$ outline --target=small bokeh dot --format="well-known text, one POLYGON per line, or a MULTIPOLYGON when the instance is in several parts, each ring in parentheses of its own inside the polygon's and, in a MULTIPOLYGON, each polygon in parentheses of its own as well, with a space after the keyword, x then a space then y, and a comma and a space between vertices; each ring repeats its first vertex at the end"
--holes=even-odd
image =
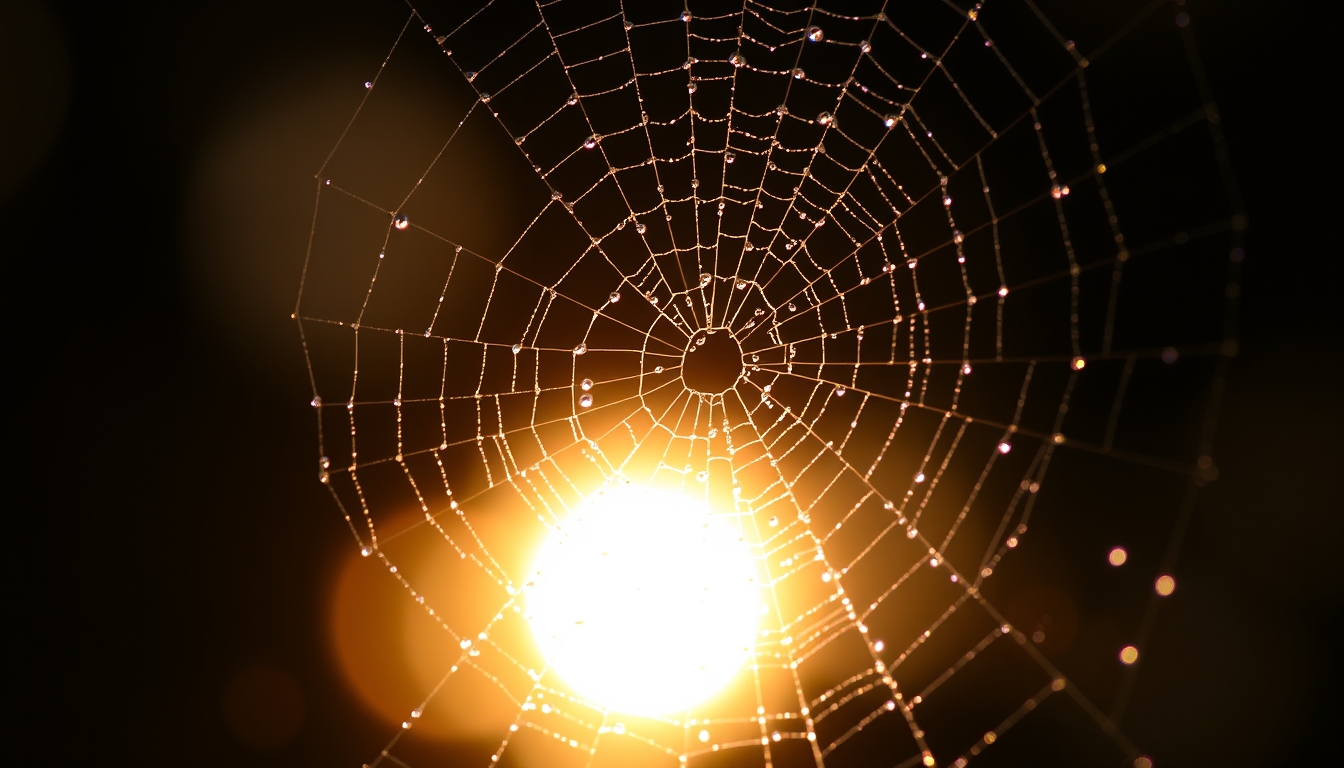
POLYGON ((1173 593, 1176 585, 1173 577, 1169 575, 1164 574, 1157 579, 1155 585, 1156 593, 1162 596, 1168 596, 1173 593))

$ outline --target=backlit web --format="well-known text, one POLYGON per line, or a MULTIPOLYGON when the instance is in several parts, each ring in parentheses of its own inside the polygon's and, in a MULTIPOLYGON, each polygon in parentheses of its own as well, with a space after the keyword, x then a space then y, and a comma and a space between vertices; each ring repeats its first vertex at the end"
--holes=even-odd
POLYGON ((370 765, 434 763, 436 742, 416 735, 464 675, 487 680, 500 716, 481 763, 552 765, 941 765, 1057 759, 1039 750, 1055 731, 1072 734, 1058 761, 1146 765, 1148 760, 1120 726, 1137 668, 1120 661, 1123 647, 1142 655, 1160 598, 1152 579, 1171 571, 1196 489, 1217 473, 1207 455, 1223 367, 1231 356, 1240 216, 1220 171, 1221 141, 1181 7, 1163 2, 1090 11, 1017 2, 842 2, 830 5, 494 0, 478 8, 395 8, 387 60, 371 63, 362 101, 323 167, 297 316, 312 377, 321 449, 320 471, 370 568, 380 564, 444 634, 443 681, 405 706, 405 722, 370 765), (704 495, 755 553, 764 602, 760 636, 742 676, 720 700, 668 719, 620 716, 572 694, 537 655, 524 619, 527 554, 581 499, 615 477, 704 495), (1112 548, 1130 542, 1129 565, 1117 568, 1112 548))

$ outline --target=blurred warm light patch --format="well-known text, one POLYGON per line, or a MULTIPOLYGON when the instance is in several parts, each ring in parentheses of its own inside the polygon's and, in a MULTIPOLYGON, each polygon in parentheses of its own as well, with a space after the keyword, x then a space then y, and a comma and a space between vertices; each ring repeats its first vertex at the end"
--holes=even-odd
POLYGON ((1121 547, 1115 547, 1109 552, 1108 559, 1112 566, 1121 566, 1127 561, 1127 551, 1121 547))
POLYGON ((749 655, 757 628, 760 600, 754 562, 737 529, 712 515, 706 503, 678 494, 619 481, 592 495, 548 537, 537 555, 526 586, 528 618, 537 642, 552 669, 581 695, 610 710, 645 715, 675 714, 711 697, 732 679, 749 655))
POLYGON ((1134 646, 1130 645, 1123 648, 1120 653, 1120 659, 1124 664, 1129 665, 1133 664, 1137 661, 1139 654, 1138 649, 1134 646))
MULTIPOLYGON (((331 649, 347 686, 387 727, 400 727, 425 700, 426 693, 439 685, 462 651, 453 637, 426 615, 424 607, 411 600, 380 560, 351 548, 334 584, 330 614, 331 649)), ((416 720, 416 734, 441 740, 466 741, 491 738, 504 731, 516 715, 516 708, 499 687, 473 667, 469 666, 450 676, 433 701, 416 720)), ((443 557, 441 542, 427 537, 397 551, 400 571, 415 574, 425 584, 462 584, 457 557, 443 557)), ((388 530, 401 530, 424 518, 412 512, 388 520, 388 530)), ((470 596, 471 602, 488 603, 494 595, 470 596)))
POLYGON ((1169 575, 1162 575, 1157 580, 1155 584, 1156 592, 1161 596, 1168 596, 1173 593, 1176 585, 1173 577, 1169 575))

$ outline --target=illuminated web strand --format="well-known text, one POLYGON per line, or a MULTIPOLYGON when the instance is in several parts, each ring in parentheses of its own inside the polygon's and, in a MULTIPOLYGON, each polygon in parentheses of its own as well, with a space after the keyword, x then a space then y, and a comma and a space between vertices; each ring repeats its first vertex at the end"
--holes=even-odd
MULTIPOLYGON (((1046 93, 1044 98, 1038 97, 1028 89, 1025 86, 1020 77, 1003 56, 996 46, 989 45, 1000 59, 1015 79, 1024 87, 1034 104, 1039 104, 1052 95, 1067 82, 1070 77, 1076 77, 1080 87, 1085 107, 1085 122, 1088 128, 1089 139, 1093 139, 1091 145, 1094 158, 1099 160, 1099 151, 1095 141, 1090 112, 1090 103, 1087 97, 1085 83, 1083 76, 1083 70, 1090 62, 1075 51, 1071 50, 1079 65, 1077 70, 1059 81, 1051 88, 1046 93)), ((1000 137, 1028 115, 1035 116, 1035 107, 1033 107, 1007 124, 1003 130, 997 133, 990 129, 991 137, 990 141, 979 150, 973 154, 972 159, 976 160, 981 175, 982 185, 985 189, 986 201, 989 202, 988 193, 988 183, 984 180, 983 166, 980 160, 981 155, 995 143, 1000 137)), ((1116 241, 1121 253, 1125 253, 1123 241, 1123 237, 1120 233, 1117 225, 1119 220, 1114 217, 1113 210, 1110 203, 1109 196, 1104 189, 1104 183, 1100 181, 1101 174, 1095 171, 1095 167, 1090 173, 1093 177, 1097 178, 1099 184, 1102 188, 1101 194, 1111 222, 1113 231, 1117 237, 1116 241)), ((996 241, 996 260, 1000 269, 1000 275, 1001 285, 1007 285, 1002 274, 1002 263, 998 256, 997 229, 997 225, 1001 218, 993 215, 992 203, 990 203, 992 221, 995 229, 996 241)), ((959 165, 949 160, 949 163, 952 167, 953 174, 965 167, 965 163, 959 165)), ((942 63, 942 56, 935 58, 935 68, 945 72, 942 63)), ((1060 215, 1061 227, 1067 243, 1068 240, 1062 213, 1060 215)), ((1042 138, 1042 142, 1041 146, 1044 159, 1049 167, 1048 154, 1045 149, 1042 138)), ((920 199, 912 202, 912 206, 926 198, 935 190, 931 190, 920 197, 920 199)), ((869 162, 875 164, 876 146, 869 155, 869 162)), ((1018 210, 1022 210, 1034 205, 1036 201, 1034 200, 1020 206, 1018 210)), ((917 98, 923 87, 919 89, 914 89, 914 94, 910 100, 911 104, 915 98, 917 98)), ((1101 51, 1110 46, 1104 45, 1093 55, 1092 60, 1096 59, 1101 51)), ((1110 329, 1110 321, 1108 321, 1107 332, 1107 341, 1105 346, 1109 347, 1110 329)), ((1152 11, 1155 6, 1150 5, 1149 8, 1139 15, 1143 16, 1152 11)), ((850 256, 856 256, 859 248, 862 244, 856 242, 856 250, 850 256)), ((1107 318, 1113 318, 1113 302, 1107 318)), ((1082 178, 1081 173, 1078 177, 1070 181, 1076 184, 1078 179, 1082 178)), ((807 237, 810 237, 810 233, 803 238, 803 245, 805 245, 807 237)), ((987 45, 991 42, 987 36, 985 36, 985 41, 987 45)), ((957 41, 954 39, 952 43, 948 45, 948 50, 957 41)), ((1072 262, 1071 247, 1069 247, 1069 254, 1072 262)), ((1058 32, 1054 32, 1053 27, 1050 27, 1051 31, 1058 36, 1058 32)), ((901 214, 897 213, 895 218, 898 220, 901 214)), ((930 250, 936 250, 942 247, 941 245, 930 250)), ((802 253, 803 249, 800 246, 798 253, 802 253)), ((1149 146, 1148 142, 1144 142, 1143 146, 1149 146)), ((1111 164, 1115 164, 1119 160, 1113 160, 1111 164)), ((1119 289, 1114 287, 1112 295, 1116 291, 1119 289)), ((891 226, 895 226, 897 222, 893 221, 891 226)), ((844 198, 841 196, 837 201, 837 203, 844 198)), ((1124 152, 1119 157, 1125 157, 1124 152)), ((1039 128, 1037 128, 1038 137, 1039 139, 1039 128)), ((980 30, 983 36, 983 30, 981 27, 980 30)), ((1061 44, 1065 42, 1060 38, 1061 44)), ((1053 170, 1050 171, 1053 178, 1053 170)), ((776 275, 781 274, 777 270, 776 275)), ((785 262, 791 261, 792 257, 785 262)), ((977 29, 979 25, 977 21, 977 29)), ((868 167, 866 163, 864 167, 868 167)), ((1076 264, 1072 265, 1076 268, 1076 264)), ((908 124, 906 127, 909 130, 908 124)), ((1165 133, 1162 135, 1169 135, 1165 133)))
MULTIPOLYGON (((787 479, 779 472, 778 479, 785 486, 787 500, 793 505, 795 513, 815 543, 817 553, 828 575, 834 570, 825 557, 822 542, 811 530, 807 514, 795 497, 787 479)), ((887 677, 888 685, 893 693, 893 700, 905 718, 911 734, 924 755, 931 755, 923 738, 923 734, 908 707, 903 704, 894 679, 887 677)), ((752 409, 739 399, 739 402, 747 416, 748 423, 765 450, 765 456, 772 457, 771 451, 767 446, 763 431, 752 416, 752 409)), ((876 665, 883 664, 869 642, 864 643, 876 665)), ((818 762, 838 743, 838 741, 819 751, 818 762)), ((866 637, 867 631, 858 624, 861 633, 866 637)), ((839 587, 839 578, 830 579, 839 587)), ((804 694, 799 690, 799 697, 804 694)))

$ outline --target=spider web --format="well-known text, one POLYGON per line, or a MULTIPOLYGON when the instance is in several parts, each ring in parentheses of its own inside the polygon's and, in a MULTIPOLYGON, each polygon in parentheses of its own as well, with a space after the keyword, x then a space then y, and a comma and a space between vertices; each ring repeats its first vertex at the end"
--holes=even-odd
POLYGON ((964 765, 1036 744, 1011 738, 1035 719, 1084 734, 1073 761, 1149 764, 1120 727, 1136 669, 1116 659, 1122 644, 1143 652, 1160 601, 1148 581, 1118 590, 1124 631, 1051 652, 1063 622, 1014 625, 1008 588, 1036 530, 1062 519, 1044 534, 1101 571, 1112 542, 1147 541, 1149 573, 1171 572, 1197 488, 1217 475, 1208 454, 1225 361, 1233 354, 1239 232, 1244 228, 1185 14, 1161 1, 1098 20, 1015 2, 836 3, 836 7, 496 0, 476 9, 413 7, 323 168, 296 315, 315 392, 322 483, 327 485, 364 557, 381 564, 446 635, 443 681, 406 707, 405 722, 371 765, 433 761, 434 743, 414 736, 461 675, 485 678, 509 711, 484 762, 562 764, 964 765), (752 660, 725 696, 674 719, 626 717, 581 699, 544 668, 524 620, 527 552, 588 494, 617 477, 704 495, 755 552, 765 603, 752 660), (680 368, 711 333, 729 333, 742 347, 743 373, 720 395, 689 389, 680 368), (1048 496, 1047 470, 1070 460, 1081 478, 1100 478, 1090 498, 1048 496), (1134 104, 1172 78, 1183 109, 1134 116, 1134 104), (421 545, 458 568, 448 580, 429 574, 409 552, 421 545), (1158 78, 1141 79, 1131 67, 1152 57, 1158 78))

